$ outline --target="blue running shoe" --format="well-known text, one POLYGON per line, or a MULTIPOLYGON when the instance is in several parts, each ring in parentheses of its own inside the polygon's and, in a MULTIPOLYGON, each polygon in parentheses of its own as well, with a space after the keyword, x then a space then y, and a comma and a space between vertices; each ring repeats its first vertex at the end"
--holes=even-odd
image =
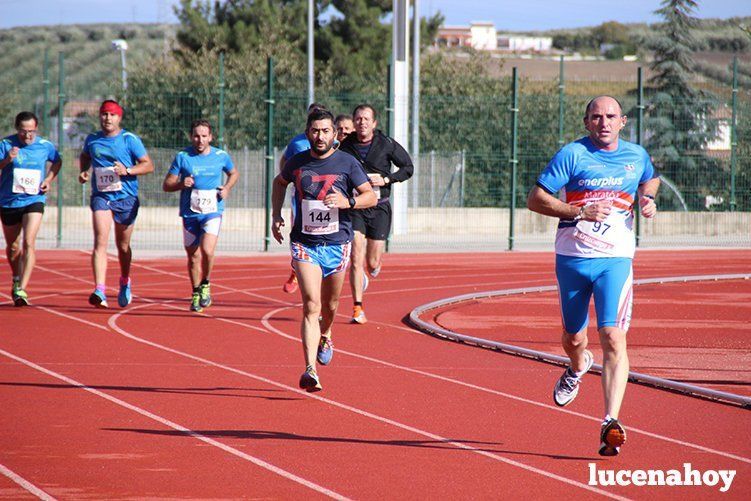
POLYGON ((301 389, 304 389, 308 392, 316 392, 322 390, 322 386, 315 370, 312 366, 308 366, 305 371, 300 378, 299 385, 301 389))
POLYGON ((96 288, 89 297, 88 303, 99 308, 108 308, 107 300, 105 294, 101 291, 96 288))
POLYGON ((129 305, 132 300, 132 295, 130 281, 124 285, 121 283, 119 290, 118 297, 118 305, 121 307, 125 307, 129 305))
POLYGON ((329 364, 333 356, 333 343, 331 340, 330 336, 322 336, 317 352, 317 359, 319 363, 325 366, 329 364))

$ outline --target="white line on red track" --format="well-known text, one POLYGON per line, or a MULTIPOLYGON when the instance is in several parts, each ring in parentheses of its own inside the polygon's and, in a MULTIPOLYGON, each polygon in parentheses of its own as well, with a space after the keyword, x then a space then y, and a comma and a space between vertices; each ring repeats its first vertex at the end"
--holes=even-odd
MULTIPOLYGON (((593 421, 600 422, 599 418, 592 416, 510 394, 421 370, 395 364, 386 361, 344 350, 338 348, 337 352, 390 367, 443 381, 536 406, 549 410, 563 413, 593 421)), ((202 313, 202 316, 255 330, 266 331, 276 334, 292 341, 299 342, 299 337, 287 334, 271 326, 269 319, 278 312, 295 306, 292 303, 263 296, 221 285, 221 288, 284 304, 286 306, 269 311, 261 320, 265 329, 239 321, 224 318, 202 313)), ((721 451, 637 428, 629 427, 630 431, 653 438, 751 464, 751 459, 727 452, 721 451)), ((141 266, 157 273, 172 275, 178 275, 149 266, 141 266)), ((381 324, 387 326, 417 332, 413 329, 399 325, 381 324)), ((134 307, 114 315, 111 319, 139 307, 134 307)), ((50 310, 44 310, 76 320, 76 318, 50 310)), ((146 299, 151 305, 158 302, 146 299)), ((90 323, 82 319, 77 319, 85 323, 90 323)), ((71 276, 72 279, 82 280, 76 277, 71 276)), ((100 328, 107 329, 103 326, 96 325, 100 328)))
POLYGON ((0 463, 0 473, 14 482, 33 495, 42 500, 47 501, 53 501, 56 499, 45 492, 0 463))
POLYGON ((298 483, 315 491, 335 499, 348 499, 335 492, 267 462, 189 429, 179 424, 99 390, 90 387, 73 379, 58 373, 4 350, 0 349, 0 354, 47 375, 95 395, 159 423, 167 427, 220 449, 294 482, 298 483))

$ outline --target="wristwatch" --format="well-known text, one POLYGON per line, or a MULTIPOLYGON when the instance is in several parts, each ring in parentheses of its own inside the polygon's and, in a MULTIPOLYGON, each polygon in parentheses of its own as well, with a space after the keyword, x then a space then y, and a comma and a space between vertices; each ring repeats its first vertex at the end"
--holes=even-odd
POLYGON ((132 175, 131 169, 132 168, 128 167, 126 169, 126 174, 130 176, 131 175, 132 175))
POLYGON ((578 221, 583 219, 584 209, 585 211, 586 206, 581 206, 578 214, 574 217, 573 221, 578 221))
POLYGON ((384 176, 383 178, 384 184, 390 184, 390 180, 388 176, 384 176))
POLYGON ((356 204, 356 200, 355 197, 349 197, 348 200, 350 208, 354 208, 356 204))

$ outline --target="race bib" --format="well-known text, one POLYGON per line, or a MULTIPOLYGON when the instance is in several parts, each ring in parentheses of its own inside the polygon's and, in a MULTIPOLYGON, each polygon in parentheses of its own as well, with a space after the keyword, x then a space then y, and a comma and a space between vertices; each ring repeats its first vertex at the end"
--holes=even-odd
POLYGON ((338 207, 329 208, 321 200, 310 200, 304 199, 302 202, 302 233, 310 235, 322 235, 335 233, 339 231, 338 207))
POLYGON ((96 181, 97 190, 101 192, 109 192, 120 191, 122 188, 122 183, 119 175, 115 171, 115 166, 110 166, 108 167, 95 167, 94 170, 96 181))
POLYGON ((208 214, 218 212, 218 203, 217 190, 215 189, 206 190, 192 189, 190 200, 190 207, 191 211, 201 214, 208 214))
POLYGON ((41 171, 35 169, 15 168, 13 171, 13 179, 12 192, 20 194, 35 195, 39 193, 41 181, 41 171))
MULTIPOLYGON (((371 184, 371 186, 376 195, 377 200, 380 200, 381 198, 380 186, 376 186, 371 184)), ((379 176, 379 174, 368 174, 368 176, 371 180, 371 181, 375 178, 379 176)))
POLYGON ((632 232, 633 218, 630 214, 624 214, 620 211, 613 211, 603 222, 596 222, 580 220, 577 224, 574 231, 574 237, 587 245, 604 253, 614 253, 625 244, 628 245, 634 237, 632 232))

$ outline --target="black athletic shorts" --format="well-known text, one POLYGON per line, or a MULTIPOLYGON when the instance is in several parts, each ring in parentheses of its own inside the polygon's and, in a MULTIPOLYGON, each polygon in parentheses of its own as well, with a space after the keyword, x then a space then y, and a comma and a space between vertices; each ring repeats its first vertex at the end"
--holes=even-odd
POLYGON ((353 230, 363 233, 368 239, 377 240, 386 240, 390 232, 392 216, 392 210, 390 202, 387 201, 370 208, 364 209, 356 209, 351 211, 350 218, 352 222, 353 230))
POLYGON ((40 213, 44 213, 45 204, 42 202, 36 202, 23 207, 7 208, 0 208, 0 219, 5 226, 14 226, 21 223, 23 215, 27 213, 32 213, 36 212, 40 213))

